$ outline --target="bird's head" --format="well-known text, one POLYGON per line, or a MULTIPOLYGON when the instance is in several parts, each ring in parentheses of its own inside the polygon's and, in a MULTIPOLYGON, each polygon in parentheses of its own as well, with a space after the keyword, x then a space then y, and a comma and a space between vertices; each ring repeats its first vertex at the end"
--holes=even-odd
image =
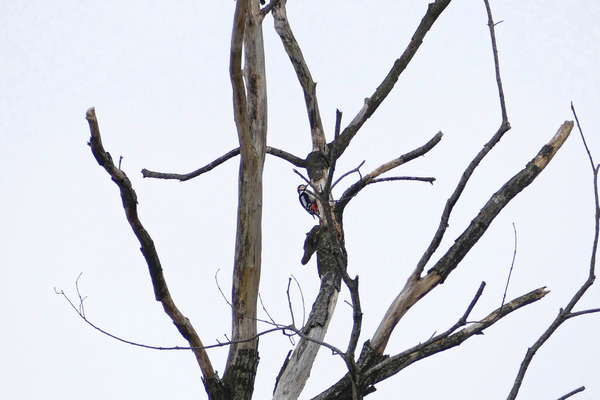
POLYGON ((298 194, 299 193, 300 193, 306 190, 306 185, 302 184, 297 187, 298 194))

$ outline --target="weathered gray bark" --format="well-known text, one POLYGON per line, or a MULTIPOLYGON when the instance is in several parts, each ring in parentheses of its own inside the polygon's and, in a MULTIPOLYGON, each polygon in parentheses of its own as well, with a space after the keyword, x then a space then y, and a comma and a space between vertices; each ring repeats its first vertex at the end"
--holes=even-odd
POLYGON ((230 73, 233 90, 234 114, 240 147, 240 158, 236 243, 232 290, 232 343, 230 348, 223 380, 232 400, 251 399, 259 359, 256 316, 261 267, 262 221, 262 185, 263 169, 266 151, 267 115, 265 66, 261 18, 257 1, 237 0, 232 36, 230 66, 230 73), (242 52, 244 56, 244 65, 242 71, 242 52))

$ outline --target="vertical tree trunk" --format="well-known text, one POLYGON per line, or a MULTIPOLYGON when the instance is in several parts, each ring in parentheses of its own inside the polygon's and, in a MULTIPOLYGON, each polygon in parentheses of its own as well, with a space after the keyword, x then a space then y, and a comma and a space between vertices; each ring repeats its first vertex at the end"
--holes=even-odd
POLYGON ((261 21, 258 1, 237 0, 231 48, 230 72, 233 90, 234 113, 240 146, 241 157, 239 175, 238 211, 232 294, 232 341, 223 380, 231 395, 231 399, 251 399, 258 362, 258 347, 256 316, 261 261, 262 179, 266 145, 267 116, 264 54, 261 21), (243 71, 241 66, 242 48, 245 57, 243 71))

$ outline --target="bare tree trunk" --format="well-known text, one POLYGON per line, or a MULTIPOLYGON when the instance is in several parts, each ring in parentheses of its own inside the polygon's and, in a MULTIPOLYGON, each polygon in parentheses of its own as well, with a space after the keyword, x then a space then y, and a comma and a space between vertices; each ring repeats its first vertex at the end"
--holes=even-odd
POLYGON ((232 341, 223 380, 231 395, 230 399, 251 399, 258 362, 258 347, 256 314, 261 265, 262 178, 265 156, 267 123, 266 88, 264 54, 261 20, 258 1, 237 0, 231 47, 230 72, 233 90, 234 113, 240 146, 241 159, 240 163, 236 244, 232 293, 232 341), (244 56, 244 70, 242 70, 242 47, 244 56))

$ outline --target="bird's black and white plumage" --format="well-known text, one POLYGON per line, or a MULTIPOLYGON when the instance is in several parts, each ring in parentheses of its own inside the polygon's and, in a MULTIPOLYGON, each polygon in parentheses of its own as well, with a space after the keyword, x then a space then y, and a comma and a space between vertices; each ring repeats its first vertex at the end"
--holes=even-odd
POLYGON ((306 185, 303 184, 298 186, 297 190, 299 194, 299 200, 302 206, 308 213, 314 217, 319 215, 319 211, 317 201, 317 197, 308 190, 306 185))

